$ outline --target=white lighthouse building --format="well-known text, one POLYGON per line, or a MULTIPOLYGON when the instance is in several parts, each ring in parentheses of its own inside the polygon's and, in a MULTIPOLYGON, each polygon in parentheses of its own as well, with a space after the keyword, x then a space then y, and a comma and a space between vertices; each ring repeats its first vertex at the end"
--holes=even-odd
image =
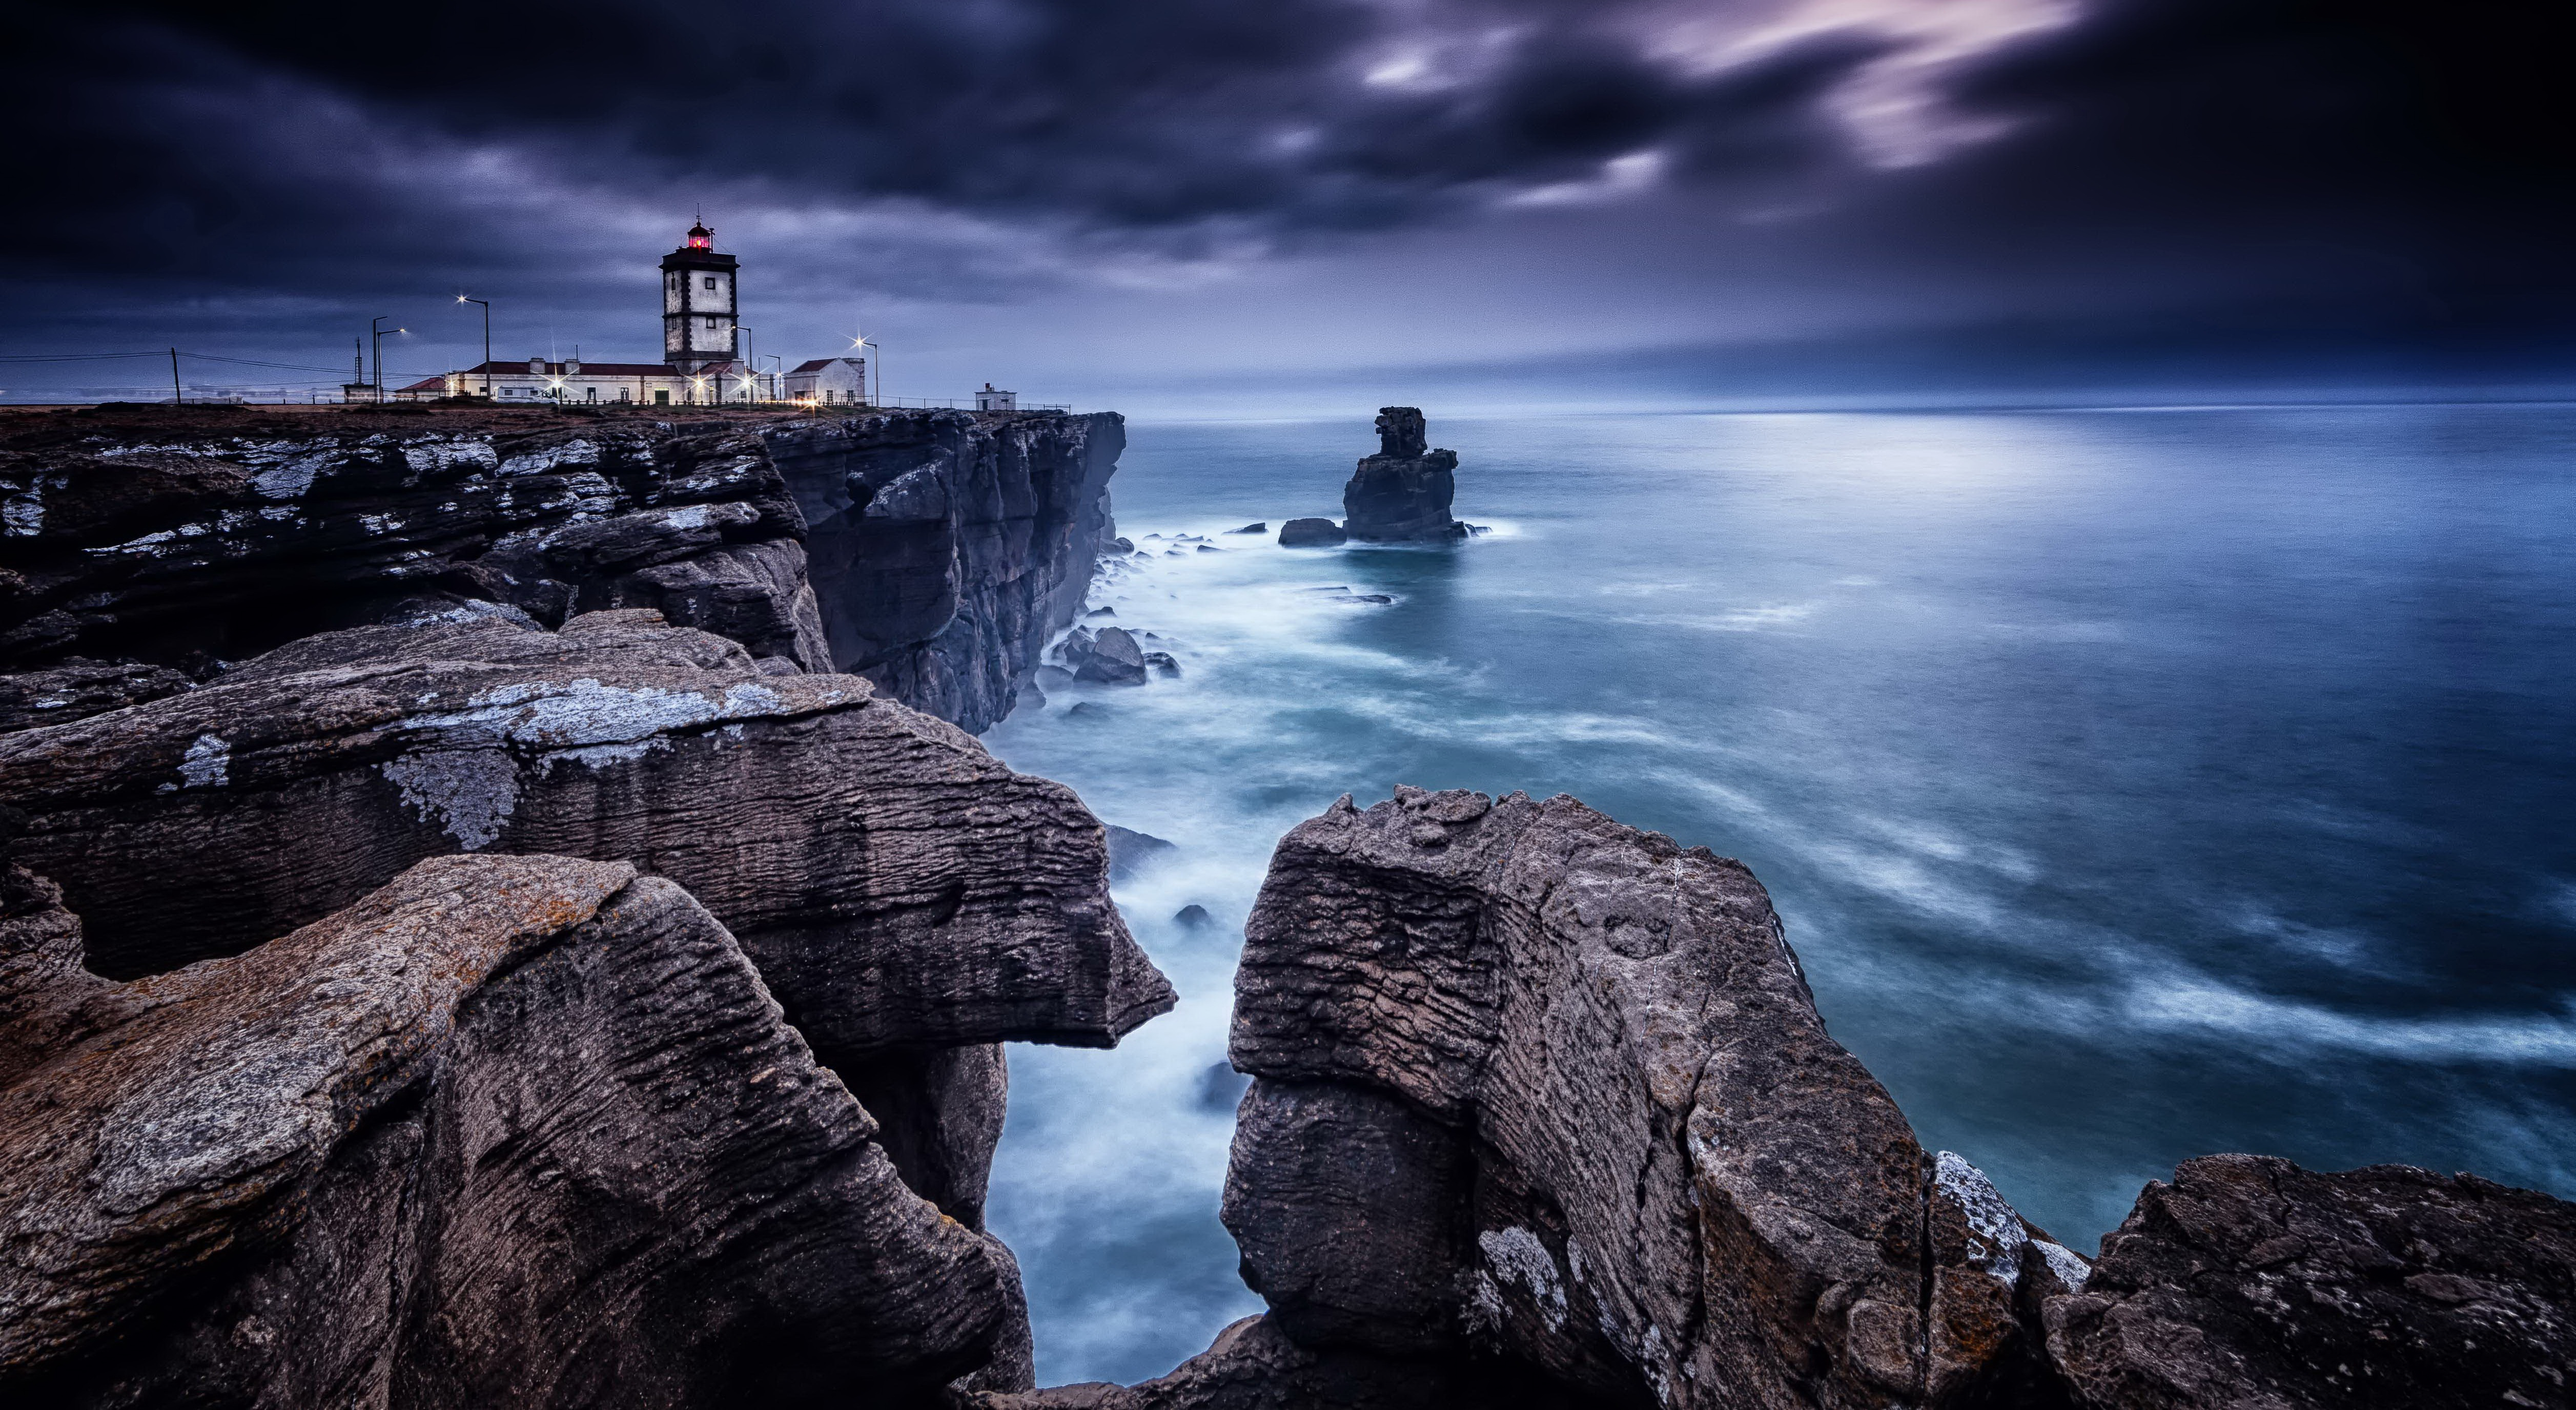
POLYGON ((790 371, 763 374, 741 360, 741 327, 737 324, 739 260, 714 248, 714 232, 699 222, 688 229, 682 245, 661 260, 665 359, 658 363, 608 363, 538 357, 517 361, 492 361, 395 390, 396 400, 430 400, 445 396, 489 396, 502 404, 637 405, 717 405, 787 400, 848 407, 871 404, 866 360, 852 357, 809 360, 790 371))
POLYGON ((691 226, 681 247, 663 258, 665 361, 685 373, 694 373, 711 364, 735 362, 740 356, 736 295, 738 260, 713 248, 713 232, 700 223, 691 226))

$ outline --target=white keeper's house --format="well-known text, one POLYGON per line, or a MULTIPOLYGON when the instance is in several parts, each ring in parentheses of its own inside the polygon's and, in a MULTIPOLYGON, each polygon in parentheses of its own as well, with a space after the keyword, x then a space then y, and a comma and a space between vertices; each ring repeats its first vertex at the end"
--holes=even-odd
POLYGON ((612 363, 532 357, 524 361, 492 361, 394 390, 396 400, 419 401, 448 396, 488 396, 501 403, 692 405, 786 400, 855 405, 871 403, 865 358, 845 357, 810 360, 790 371, 761 371, 745 360, 738 317, 738 258, 715 250, 713 232, 701 223, 690 228, 682 246, 662 259, 665 361, 657 363, 612 363))

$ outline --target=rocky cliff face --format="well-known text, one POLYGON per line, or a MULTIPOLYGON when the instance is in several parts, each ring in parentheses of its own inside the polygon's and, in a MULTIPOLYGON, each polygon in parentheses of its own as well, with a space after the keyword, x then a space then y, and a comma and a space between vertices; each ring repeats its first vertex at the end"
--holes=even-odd
POLYGON ((1470 531, 1451 517, 1457 456, 1453 451, 1427 448, 1426 419, 1417 407, 1383 407, 1375 425, 1381 437, 1381 453, 1361 459, 1345 490, 1345 532, 1349 538, 1366 541, 1435 541, 1464 537, 1470 531))
POLYGON ((1107 1045, 1173 1000, 1108 903, 1103 829, 1062 786, 1011 774, 958 728, 882 698, 860 677, 766 673, 737 642, 628 609, 578 615, 554 633, 496 614, 361 627, 295 641, 194 690, 0 738, 13 932, 0 977, 0 1146, 26 1161, 0 1214, 0 1319, 35 1339, 0 1346, 0 1391, 34 1387, 67 1404, 177 1404, 213 1385, 261 1404, 726 1404, 753 1393, 801 1403, 859 1379, 908 1404, 952 1378, 1026 1386, 1028 1330, 1009 1251, 981 1234, 983 1191, 1005 1104, 1002 1040, 1107 1045), (457 853, 552 854, 536 871, 471 869, 457 853), (486 926, 485 888, 536 897, 486 926))
POLYGON ((1621 826, 1571 800, 1405 790, 1365 812, 1344 801, 1283 838, 1250 924, 1238 985, 1232 1058, 1256 1079, 1242 1103, 1223 1211, 1269 1314, 1229 1329, 1208 1352, 1153 1383, 986 1395, 993 1410, 1218 1410, 1262 1406, 1976 1407, 1985 1410, 2563 1403, 2570 1363, 2576 1207, 2542 1195, 2391 1167, 2322 1176, 2251 1156, 2195 1161, 2145 1194, 2096 1267, 2028 1223, 1964 1157, 1925 1151, 1884 1090, 1826 1032, 1764 892, 1740 864, 1621 826))
MULTIPOLYGON (((1007 712, 1046 638, 1072 620, 1109 524, 1105 487, 1124 439, 1115 414, 892 412, 830 422, 766 413, 699 413, 699 420, 653 421, 646 413, 337 413, 297 416, 134 409, 53 416, 0 440, 0 538, 11 550, 0 576, 0 670, 51 667, 71 655, 182 668, 197 676, 306 634, 482 601, 511 607, 549 628, 580 612, 637 606, 732 639, 783 668, 864 673, 893 697, 978 731, 1007 712)), ((70 719, 100 691, 39 686, 22 708, 0 698, 0 721, 32 711, 70 719)))
POLYGON ((22 869, 0 936, 0 1015, 19 1038, 0 1077, 0 1222, 0 1394, 23 1405, 714 1406, 807 1399, 831 1387, 866 1383, 891 1404, 928 1403, 940 1384, 989 1362, 1017 1312, 1007 1251, 905 1187, 868 1114, 787 1023, 733 937, 678 887, 622 864, 542 857, 448 857, 426 860, 344 910, 238 956, 123 985, 81 970, 77 922, 22 869))
POLYGON ((843 420, 780 426, 767 436, 770 453, 792 490, 807 522, 808 569, 820 603, 834 669, 866 676, 895 698, 979 732, 1008 713, 1048 638, 1072 622, 1088 588, 1092 564, 1115 534, 1106 487, 1124 443, 1123 421, 1113 414, 1084 415, 890 412, 843 420))

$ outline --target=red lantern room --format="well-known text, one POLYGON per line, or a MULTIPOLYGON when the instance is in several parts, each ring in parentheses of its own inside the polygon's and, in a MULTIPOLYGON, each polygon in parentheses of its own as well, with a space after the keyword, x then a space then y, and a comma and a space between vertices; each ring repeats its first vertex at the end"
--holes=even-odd
POLYGON ((696 250, 708 250, 712 248, 712 232, 701 223, 693 225, 687 233, 685 248, 696 250))

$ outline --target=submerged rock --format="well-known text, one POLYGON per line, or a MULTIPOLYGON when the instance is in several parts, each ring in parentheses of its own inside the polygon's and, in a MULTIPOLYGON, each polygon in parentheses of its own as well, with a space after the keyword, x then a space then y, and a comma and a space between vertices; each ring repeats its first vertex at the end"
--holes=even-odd
POLYGON ((12 1032, 31 1010, 82 1014, 0 1074, 0 1237, 0 1394, 14 1404, 500 1407, 778 1403, 861 1382, 896 1404, 990 1363, 1017 1310, 1008 1252, 905 1187, 867 1112, 809 1053, 727 932, 676 885, 615 862, 452 855, 425 860, 345 910, 242 954, 124 985, 79 970, 77 921, 42 907, 0 921, 12 1032))
POLYGON ((1466 537, 1467 529, 1450 516, 1457 458, 1453 451, 1426 448, 1426 424, 1421 410, 1408 407, 1383 407, 1375 425, 1381 437, 1381 453, 1361 459, 1344 492, 1345 521, 1343 527, 1349 538, 1364 541, 1438 541, 1466 537))
POLYGON ((1114 882, 1133 879, 1146 867, 1175 854, 1178 849, 1174 843, 1151 835, 1108 824, 1105 828, 1109 860, 1109 875, 1114 882))
POLYGON ((1110 627, 1102 630, 1089 643, 1075 669, 1076 679, 1095 683, 1125 685, 1144 684, 1148 677, 1145 656, 1134 637, 1124 628, 1110 627))
POLYGON ((1299 518, 1287 521, 1282 527, 1278 536, 1278 543, 1284 547, 1337 546, 1347 541, 1348 535, 1340 524, 1330 519, 1320 518, 1299 518))

